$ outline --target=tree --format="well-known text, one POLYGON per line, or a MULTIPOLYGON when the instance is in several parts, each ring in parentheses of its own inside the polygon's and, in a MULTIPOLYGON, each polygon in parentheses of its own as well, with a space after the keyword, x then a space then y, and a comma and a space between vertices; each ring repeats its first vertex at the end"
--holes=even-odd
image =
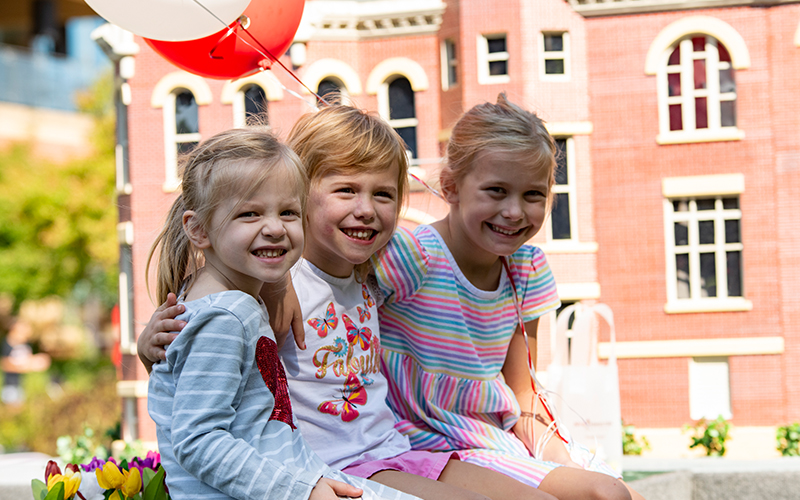
POLYGON ((78 287, 100 296, 108 305, 116 300, 116 271, 118 251, 116 236, 117 214, 114 189, 113 122, 110 77, 106 77, 81 99, 81 108, 96 117, 95 152, 89 157, 60 164, 34 157, 28 144, 18 144, 0 154, 0 294, 10 294, 17 306, 23 299, 35 299, 53 295, 67 297, 78 287))

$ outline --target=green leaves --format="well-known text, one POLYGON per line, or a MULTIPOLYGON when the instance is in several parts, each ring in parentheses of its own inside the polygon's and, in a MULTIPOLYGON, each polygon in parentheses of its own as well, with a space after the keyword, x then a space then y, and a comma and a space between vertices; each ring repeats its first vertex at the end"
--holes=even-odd
POLYGON ((778 427, 776 432, 777 450, 780 451, 783 456, 800 456, 800 423, 794 422, 796 423, 778 427))
POLYGON ((31 482, 31 487, 34 500, 43 500, 47 495, 47 487, 45 483, 37 479, 33 479, 31 482))
POLYGON ((160 464, 156 473, 155 473, 150 469, 144 469, 144 490, 143 500, 168 500, 169 498, 166 492, 164 480, 165 480, 165 471, 160 464))
POLYGON ((57 482, 44 498, 44 500, 64 500, 65 486, 63 482, 57 482))
POLYGON ((707 456, 722 456, 726 453, 725 443, 729 438, 730 423, 720 415, 713 421, 702 419, 691 425, 687 424, 684 428, 685 431, 691 430, 695 435, 691 437, 692 441, 689 449, 701 446, 705 448, 707 456))

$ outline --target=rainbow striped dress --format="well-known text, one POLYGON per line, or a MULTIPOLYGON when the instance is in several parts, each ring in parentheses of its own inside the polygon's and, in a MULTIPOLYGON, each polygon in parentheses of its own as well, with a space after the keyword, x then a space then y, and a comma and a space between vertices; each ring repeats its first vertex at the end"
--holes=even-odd
MULTIPOLYGON (((524 445, 511 431, 521 412, 514 394, 500 376, 509 343, 518 323, 510 282, 504 271, 496 291, 483 291, 472 285, 460 271, 439 233, 431 226, 421 225, 412 232, 399 228, 389 245, 372 260, 383 296, 383 304, 379 311, 383 353, 383 369, 390 386, 387 400, 397 416, 397 430, 408 436, 414 449, 441 451, 458 450, 461 460, 490 468, 537 487, 547 473, 560 465, 533 459, 524 445)), ((555 282, 542 250, 531 246, 524 246, 507 259, 521 302, 524 321, 530 321, 560 306, 555 282)))

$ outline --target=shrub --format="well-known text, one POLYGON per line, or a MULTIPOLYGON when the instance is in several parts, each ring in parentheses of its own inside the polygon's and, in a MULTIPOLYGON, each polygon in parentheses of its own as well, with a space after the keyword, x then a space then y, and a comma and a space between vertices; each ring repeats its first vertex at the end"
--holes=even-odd
POLYGON ((692 443, 689 447, 690 449, 699 446, 705 447, 706 456, 723 456, 726 450, 725 443, 729 438, 728 434, 731 426, 721 415, 714 420, 710 421, 705 419, 701 419, 694 424, 688 424, 684 426, 684 431, 693 431, 692 443))
POLYGON ((778 427, 776 434, 777 446, 777 450, 780 451, 783 456, 800 456, 800 423, 794 422, 796 423, 778 427))
POLYGON ((649 450, 650 448, 649 442, 645 436, 636 437, 635 432, 635 427, 632 425, 626 425, 623 421, 622 428, 623 454, 628 455, 641 455, 644 450, 649 450))

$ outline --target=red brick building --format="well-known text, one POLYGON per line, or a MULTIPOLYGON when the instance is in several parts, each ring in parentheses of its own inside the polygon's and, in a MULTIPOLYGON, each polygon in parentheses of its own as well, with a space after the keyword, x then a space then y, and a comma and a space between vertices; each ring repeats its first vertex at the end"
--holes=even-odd
MULTIPOLYGON (((602 301, 615 311, 623 419, 645 430, 656 448, 676 439, 683 424, 700 417, 721 414, 735 423, 741 448, 753 437, 774 439, 774 426, 800 420, 800 266, 796 263, 800 241, 800 201, 795 194, 800 184, 800 4, 786 0, 755 6, 745 0, 512 0, 501 2, 470 0, 362 1, 310 0, 293 46, 282 59, 315 92, 339 87, 359 106, 380 112, 407 141, 420 176, 435 180, 439 156, 453 124, 464 111, 505 91, 511 99, 541 114, 562 150, 556 208, 545 230, 533 240, 546 250, 564 302, 602 301)), ((119 388, 125 403, 125 437, 153 440, 155 431, 146 411, 146 375, 135 358, 135 338, 155 308, 145 285, 144 262, 176 189, 175 153, 225 128, 242 125, 248 112, 266 106, 270 125, 283 137, 314 100, 280 68, 234 82, 203 79, 178 70, 155 54, 141 39, 125 39, 110 31, 102 37, 117 56, 122 120, 119 170, 124 372, 119 388)), ((442 217, 445 206, 417 186, 402 224, 410 226, 442 217)), ((539 329, 540 372, 550 363, 550 317, 539 329)), ((768 454, 773 444, 758 444, 768 454)))

